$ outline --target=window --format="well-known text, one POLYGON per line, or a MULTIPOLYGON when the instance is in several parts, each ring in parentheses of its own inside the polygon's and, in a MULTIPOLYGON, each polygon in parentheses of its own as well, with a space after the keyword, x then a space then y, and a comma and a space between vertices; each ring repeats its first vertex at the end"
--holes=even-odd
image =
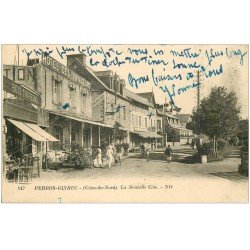
POLYGON ((113 79, 111 79, 110 84, 110 89, 114 90, 112 89, 114 89, 114 84, 113 79))
POLYGON ((87 92, 81 92, 81 98, 82 98, 81 102, 82 106, 81 104, 82 110, 81 108, 82 112, 86 112, 87 108, 87 92))
POLYGON ((118 93, 120 93, 120 83, 118 81, 116 85, 116 90, 114 90, 118 93))
POLYGON ((114 104, 111 104, 111 112, 114 112, 114 104))
POLYGON ((136 114, 135 119, 135 126, 138 127, 138 116, 136 114))
POLYGON ((126 119, 126 110, 124 106, 123 108, 123 117, 125 121, 126 119))
POLYGON ((139 127, 141 127, 141 116, 139 116, 139 127))
POLYGON ((157 120, 157 129, 160 130, 161 130, 161 121, 159 120, 157 120))
POLYGON ((120 84, 120 93, 123 97, 123 84, 120 84))
POLYGON ((153 127, 153 120, 151 118, 151 127, 153 127))
POLYGON ((62 144, 63 142, 63 129, 59 126, 55 126, 54 129, 54 137, 58 139, 58 141, 59 139, 62 144))
POLYGON ((24 69, 18 69, 18 80, 24 80, 24 69))
POLYGON ((134 118, 134 114, 132 114, 132 124, 134 127, 135 123, 134 118))
POLYGON ((53 90, 53 103, 59 105, 61 104, 61 82, 57 80, 54 81, 53 90))
POLYGON ((68 88, 70 89, 69 97, 70 101, 69 100, 70 106, 70 108, 75 108, 76 106, 76 89, 73 87, 68 88))
POLYGON ((145 118, 145 127, 147 127, 147 118, 145 118))

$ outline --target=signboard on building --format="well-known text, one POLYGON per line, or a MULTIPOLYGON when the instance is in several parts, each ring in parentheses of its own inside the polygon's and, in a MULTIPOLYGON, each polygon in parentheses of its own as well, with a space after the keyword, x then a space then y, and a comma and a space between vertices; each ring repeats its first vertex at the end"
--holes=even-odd
POLYGON ((59 62, 57 61, 53 58, 49 56, 44 56, 46 55, 42 54, 42 64, 48 67, 62 75, 66 77, 75 82, 85 84, 86 86, 86 83, 89 88, 90 86, 90 84, 82 77, 70 69, 59 62))
POLYGON ((9 117, 33 123, 37 123, 38 121, 38 111, 31 105, 27 103, 24 103, 25 101, 18 99, 5 99, 3 102, 3 115, 9 117))
POLYGON ((38 114, 38 125, 41 126, 48 127, 49 125, 49 112, 41 109, 39 113, 38 114))
POLYGON ((41 100, 41 98, 39 94, 35 92, 20 84, 16 83, 8 78, 4 76, 3 79, 3 91, 5 91, 19 98, 21 98, 36 105, 40 106, 41 100))

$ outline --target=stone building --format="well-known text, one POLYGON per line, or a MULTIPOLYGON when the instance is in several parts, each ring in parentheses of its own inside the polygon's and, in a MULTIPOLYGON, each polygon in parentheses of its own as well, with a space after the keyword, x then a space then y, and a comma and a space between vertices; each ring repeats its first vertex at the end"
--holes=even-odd
POLYGON ((94 120, 106 125, 101 127, 99 132, 101 141, 105 140, 109 143, 116 139, 113 135, 113 131, 114 125, 118 123, 120 126, 120 130, 126 131, 127 135, 122 141, 116 141, 119 143, 129 143, 130 119, 130 111, 131 113, 130 101, 124 93, 125 85, 125 81, 115 74, 110 70, 106 71, 94 71, 86 65, 86 56, 82 54, 67 55, 67 65, 81 76, 88 80, 90 84, 92 103, 91 102, 92 112, 92 116, 94 120))
POLYGON ((138 148, 142 144, 148 147, 152 148, 156 148, 161 140, 162 136, 156 132, 160 132, 156 129, 161 129, 162 125, 161 121, 161 117, 157 116, 156 110, 153 104, 146 98, 129 90, 125 89, 125 95, 130 99, 131 103, 131 121, 130 132, 131 130, 130 137, 130 148, 138 148))

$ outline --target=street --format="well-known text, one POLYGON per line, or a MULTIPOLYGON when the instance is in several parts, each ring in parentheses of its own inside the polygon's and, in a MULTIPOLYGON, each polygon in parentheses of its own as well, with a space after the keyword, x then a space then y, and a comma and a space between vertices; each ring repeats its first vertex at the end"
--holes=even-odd
MULTIPOLYGON (((148 162, 140 157, 140 153, 134 153, 122 161, 121 165, 112 166, 111 168, 100 168, 77 170, 67 168, 56 171, 47 172, 43 172, 40 179, 33 179, 33 183, 61 183, 101 185, 103 184, 132 185, 158 185, 161 189, 163 185, 172 185, 173 189, 169 191, 167 199, 159 195, 158 201, 181 202, 244 202, 248 201, 248 178, 237 173, 240 162, 240 158, 228 158, 222 161, 204 164, 187 164, 176 162, 167 163, 165 160, 151 160, 148 162)), ((146 198, 138 199, 138 196, 134 196, 135 200, 144 202, 146 198)), ((154 158, 154 154, 159 154, 159 152, 153 152, 150 158, 154 158)), ((152 191, 146 195, 153 195, 152 191)))

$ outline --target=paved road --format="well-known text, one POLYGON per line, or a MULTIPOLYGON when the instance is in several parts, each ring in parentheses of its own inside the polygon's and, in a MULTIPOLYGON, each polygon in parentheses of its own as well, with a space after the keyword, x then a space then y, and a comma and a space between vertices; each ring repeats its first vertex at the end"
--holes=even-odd
MULTIPOLYGON (((223 161, 204 164, 186 164, 178 162, 167 163, 164 159, 152 156, 152 160, 148 162, 144 159, 140 159, 138 154, 134 154, 122 161, 122 165, 114 166, 110 168, 99 168, 79 170, 69 169, 62 169, 58 171, 42 172, 41 178, 33 179, 33 185, 65 185, 94 186, 105 185, 121 187, 121 185, 128 186, 137 186, 156 187, 155 191, 147 188, 144 190, 130 190, 129 188, 125 191, 121 189, 117 191, 78 191, 78 193, 62 192, 61 194, 67 202, 74 201, 80 201, 80 198, 85 201, 87 196, 90 202, 154 202, 193 202, 197 203, 210 202, 248 202, 248 179, 238 174, 237 170, 240 162, 240 158, 230 158, 223 161), (172 186, 171 190, 165 187, 172 186), (68 194, 67 198, 64 196, 68 194)), ((47 193, 47 198, 53 201, 57 198, 56 193, 50 192, 46 193, 41 191, 42 198, 47 193)), ((35 197, 40 197, 34 192, 35 197)), ((154 154, 159 154, 159 151, 154 154)))

